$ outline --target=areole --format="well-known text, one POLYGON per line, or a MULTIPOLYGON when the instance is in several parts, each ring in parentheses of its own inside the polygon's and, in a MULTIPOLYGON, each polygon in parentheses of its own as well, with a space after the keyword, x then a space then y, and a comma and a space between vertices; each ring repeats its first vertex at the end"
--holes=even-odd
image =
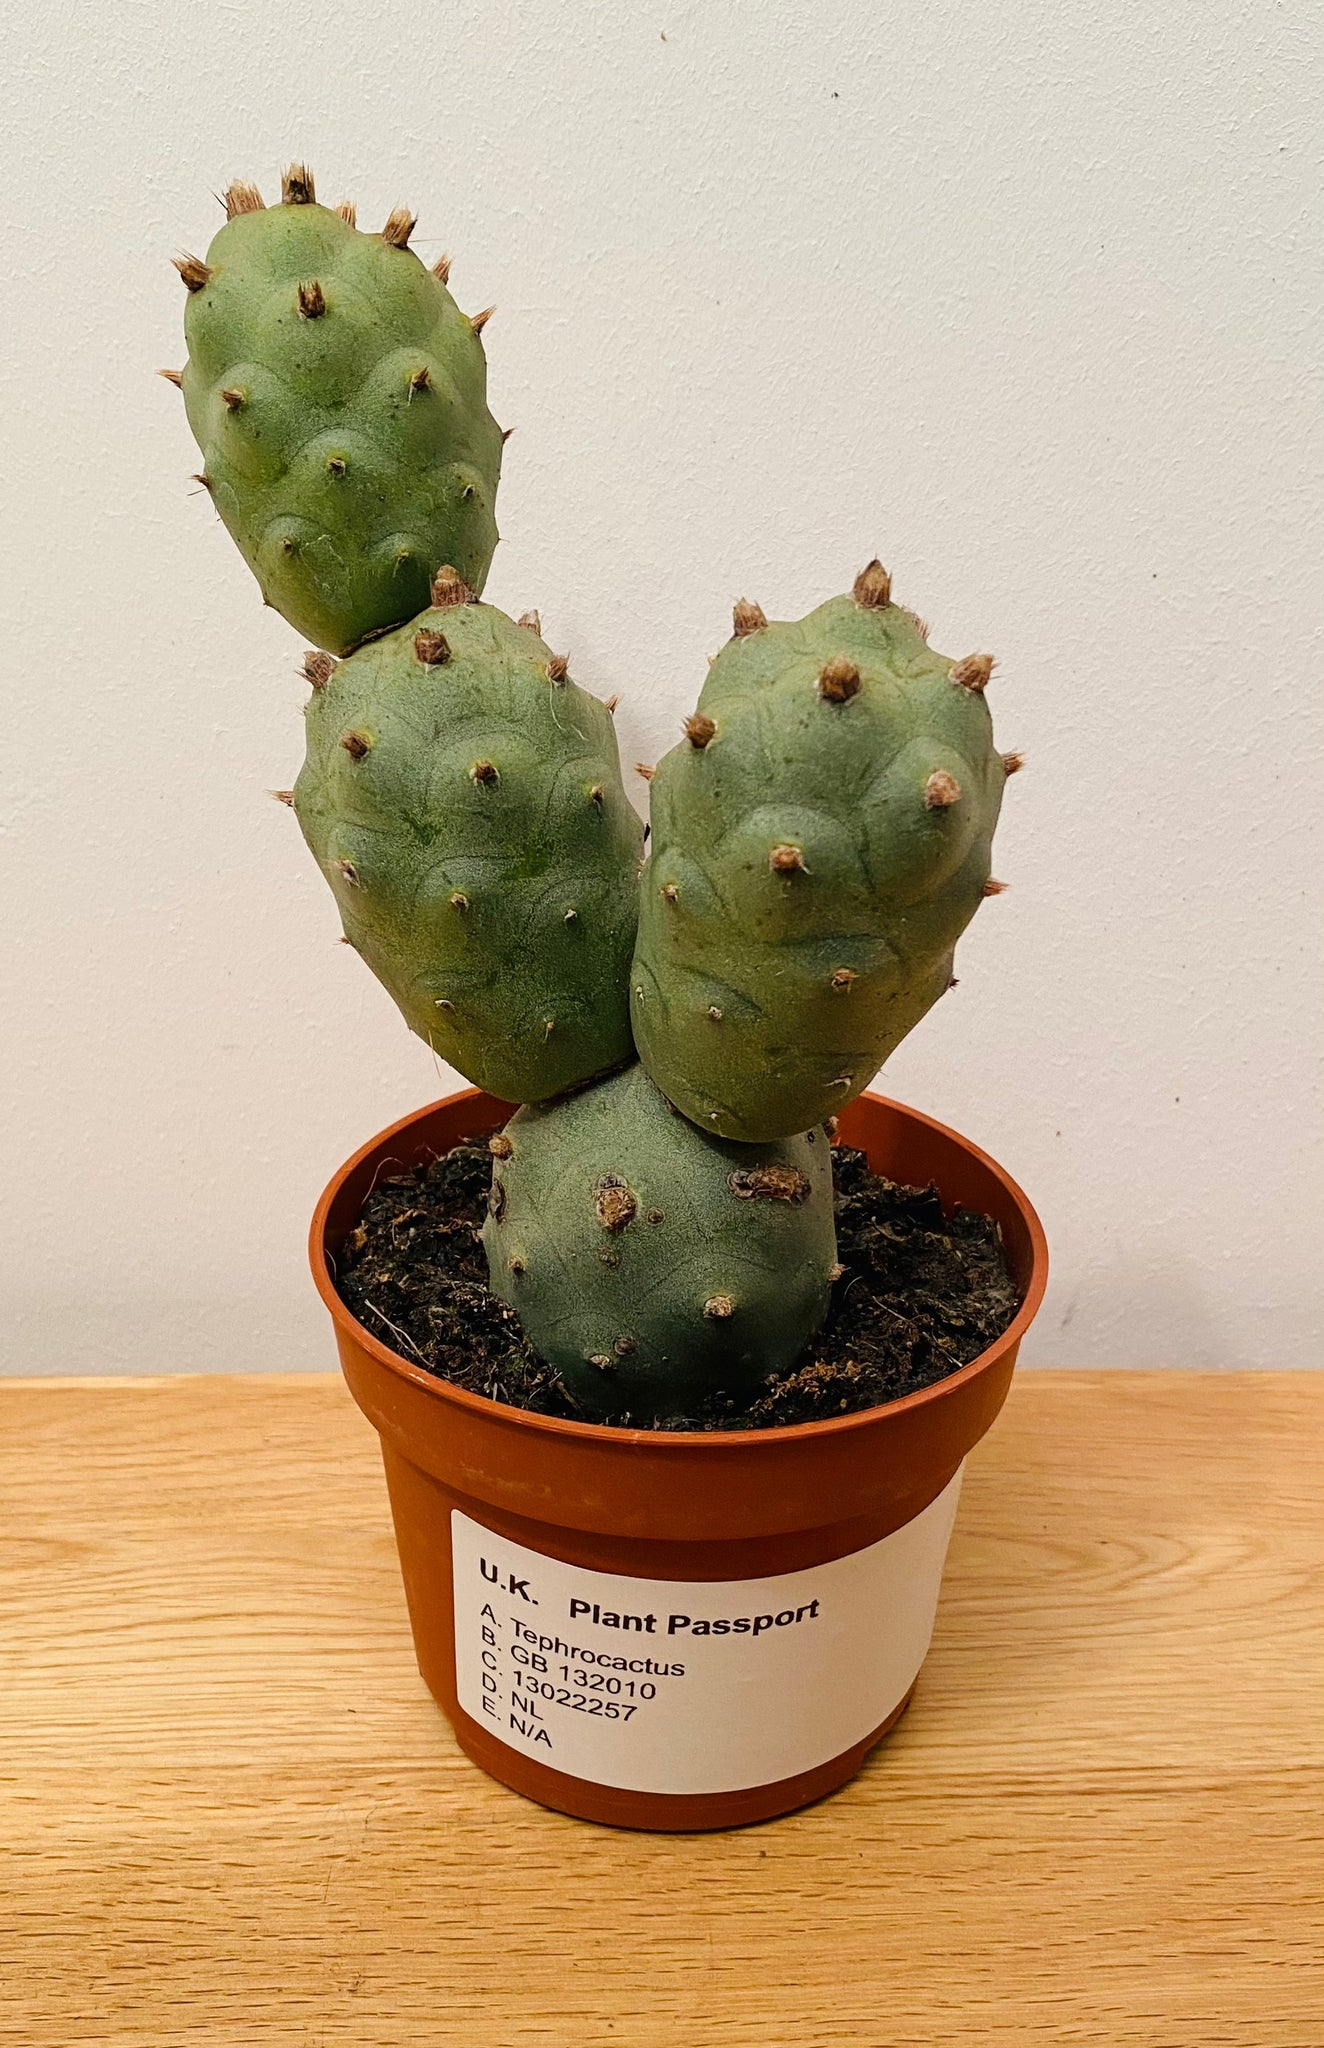
POLYGON ((334 1288, 334 1259, 373 1184, 504 1122, 511 1106, 469 1089, 405 1118, 363 1147, 332 1179, 313 1217, 310 1252, 315 1281, 334 1322, 342 1366, 353 1396, 379 1432, 419 1668, 467 1754, 493 1776, 530 1798, 588 1820, 653 1830, 715 1829, 764 1819, 806 1804, 847 1781, 904 1709, 928 1645, 964 1458, 995 1420, 1047 1280, 1047 1243, 1028 1199, 993 1160, 954 1132, 905 1106, 865 1094, 843 1112, 840 1137, 865 1149, 874 1168, 904 1183, 936 1183, 947 1205, 980 1208, 997 1220, 1023 1303, 998 1343, 943 1381, 881 1408, 796 1427, 722 1435, 632 1431, 533 1415, 456 1389, 383 1346, 352 1317, 334 1288))

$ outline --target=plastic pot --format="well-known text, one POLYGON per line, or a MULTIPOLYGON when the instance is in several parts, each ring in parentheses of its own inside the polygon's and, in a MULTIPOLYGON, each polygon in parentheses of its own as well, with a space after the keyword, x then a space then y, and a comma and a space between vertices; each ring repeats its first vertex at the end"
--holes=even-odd
POLYGON ((994 1161, 957 1134, 901 1104, 865 1094, 841 1116, 841 1139, 864 1148, 874 1168, 905 1184, 937 1184, 946 1205, 976 1207, 997 1219, 1023 1304, 999 1342, 946 1380, 883 1407, 795 1427, 731 1434, 661 1434, 535 1416, 457 1389, 389 1349, 357 1322, 334 1290, 334 1259, 373 1184, 504 1122, 510 1106, 471 1089, 407 1117, 371 1141, 335 1175, 316 1209, 310 1245, 315 1282, 334 1322, 342 1366, 353 1396, 379 1433, 419 1668, 469 1757, 501 1782, 546 1805, 592 1821, 656 1830, 711 1829, 762 1820, 811 1802, 847 1781, 905 1708, 929 1642, 963 1460, 993 1422, 1007 1394, 1020 1340, 1041 1303, 1048 1268, 1044 1234, 1026 1197, 994 1161))

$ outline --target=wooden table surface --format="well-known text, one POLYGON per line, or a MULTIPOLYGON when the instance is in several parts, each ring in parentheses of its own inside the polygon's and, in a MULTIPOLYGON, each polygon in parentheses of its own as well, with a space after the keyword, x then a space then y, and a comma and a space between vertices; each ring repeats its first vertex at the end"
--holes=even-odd
POLYGON ((4 1492, 0 1518, 0 2039, 34 2048, 254 2048, 254 2044, 590 2048, 945 2048, 1073 2043, 1173 2048, 1321 2048, 1324 2018, 1315 1929, 1321 1876, 1320 1425, 1324 1375, 1172 1373, 1025 1373, 968 1472, 933 1649, 910 1713, 853 1786, 808 1812, 744 1832, 672 1838, 613 1832, 546 1813, 486 1779, 462 1757, 415 1671, 374 1437, 335 1378, 297 1376, 0 1383, 4 1492))

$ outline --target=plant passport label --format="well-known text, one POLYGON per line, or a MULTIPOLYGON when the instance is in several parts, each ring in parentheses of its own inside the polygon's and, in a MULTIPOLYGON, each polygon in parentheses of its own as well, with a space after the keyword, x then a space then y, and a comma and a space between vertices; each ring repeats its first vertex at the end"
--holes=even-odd
POLYGON ((457 1693, 463 1711, 513 1749, 583 1781, 651 1793, 715 1793, 773 1784, 828 1762, 872 1734, 907 1695, 928 1650, 961 1478, 961 1471, 913 1521, 863 1550, 786 1575, 729 1581, 678 1581, 620 1576, 572 1565, 499 1536, 458 1510, 452 1511, 457 1693))

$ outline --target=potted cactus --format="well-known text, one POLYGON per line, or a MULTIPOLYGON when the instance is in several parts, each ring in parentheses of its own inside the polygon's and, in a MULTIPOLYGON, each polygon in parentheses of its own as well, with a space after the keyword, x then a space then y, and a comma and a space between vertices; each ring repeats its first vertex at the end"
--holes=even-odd
POLYGON ((590 1819, 654 1828, 714 1827, 770 1817, 842 1784, 906 1705, 928 1643, 964 1457, 994 1419, 1046 1277, 1043 1237, 1026 1199, 994 1163, 952 1132, 864 1091, 890 1051, 950 986, 954 943, 985 895, 1002 789, 1020 760, 993 748, 987 656, 941 657, 877 560, 802 621, 776 624, 744 599, 676 746, 652 772, 650 843, 622 784, 613 709, 577 685, 531 611, 514 620, 484 601, 503 437, 487 409, 482 328, 409 248, 413 217, 398 210, 376 234, 317 203, 311 174, 292 166, 276 206, 238 182, 205 260, 185 256, 187 362, 180 383, 215 507, 273 605, 309 639, 306 759, 287 801, 334 894, 344 933, 424 1042, 475 1085, 376 1137, 333 1178, 313 1223, 312 1260, 352 1392, 380 1433, 419 1665, 474 1760, 527 1795, 590 1819), (994 1218, 1019 1301, 996 1341, 905 1397, 780 1427, 677 1427, 718 1393, 737 1420, 806 1355, 842 1279, 834 1210, 833 1137, 862 1145, 873 1168, 994 1218), (537 1356, 563 1399, 549 1414, 455 1384, 350 1311, 341 1270, 373 1187, 487 1136, 484 1304, 537 1356))

